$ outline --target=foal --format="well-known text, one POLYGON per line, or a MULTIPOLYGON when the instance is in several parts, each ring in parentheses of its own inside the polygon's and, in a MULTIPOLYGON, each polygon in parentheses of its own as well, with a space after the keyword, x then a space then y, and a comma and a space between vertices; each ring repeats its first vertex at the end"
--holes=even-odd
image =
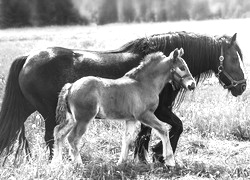
POLYGON ((156 130, 158 133, 163 143, 163 155, 166 166, 174 166, 175 162, 169 138, 168 128, 162 121, 158 120, 154 113, 158 105, 159 99, 159 94, 167 82, 175 81, 188 90, 193 90, 195 87, 195 82, 185 62, 181 57, 184 53, 182 47, 180 50, 176 49, 167 57, 162 52, 158 52, 147 55, 142 61, 140 65, 126 73, 123 77, 114 80, 90 76, 81 78, 72 84, 68 83, 62 89, 60 93, 56 113, 56 119, 58 124, 54 130, 55 143, 54 150, 54 157, 52 162, 62 159, 62 146, 63 140, 68 134, 68 139, 71 149, 70 153, 72 160, 78 163, 82 163, 81 157, 79 151, 78 146, 80 139, 86 130, 89 122, 96 117, 103 119, 126 120, 125 130, 122 142, 122 149, 118 165, 127 159, 129 147, 135 137, 136 123, 138 121, 156 130))

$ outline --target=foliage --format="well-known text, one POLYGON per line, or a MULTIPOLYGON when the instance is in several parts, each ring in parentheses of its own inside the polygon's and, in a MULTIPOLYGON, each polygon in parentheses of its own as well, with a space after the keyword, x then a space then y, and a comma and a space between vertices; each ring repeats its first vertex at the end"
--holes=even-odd
POLYGON ((250 17, 250 0, 229 0, 231 1, 220 0, 141 0, 64 0, 0 0, 0 28, 9 27, 32 26, 57 25, 74 24, 90 24, 88 23, 104 24, 118 22, 147 22, 189 20, 199 20, 221 18, 235 18, 250 17))
POLYGON ((99 24, 105 24, 115 22, 119 21, 118 20, 117 4, 117 0, 104 0, 102 5, 101 5, 99 17, 99 24))
POLYGON ((0 19, 0 27, 4 27, 2 28, 9 27, 31 26, 30 20, 30 16, 29 5, 27 0, 19 1, 21 0, 2 0, 2 3, 0 7, 1 16, 0 19))
POLYGON ((37 5, 35 6, 36 12, 36 16, 38 25, 49 25, 53 24, 56 25, 75 24, 80 24, 83 22, 82 21, 79 15, 75 9, 73 8, 73 4, 68 0, 52 0, 54 1, 48 0, 37 0, 35 4, 37 5))
POLYGON ((80 16, 78 11, 73 7, 71 0, 36 0, 32 1, 26 0, 2 0, 2 3, 0 7, 1 12, 0 17, 1 18, 0 27, 13 27, 28 26, 35 25, 37 26, 52 25, 79 24, 88 24, 88 19, 80 16))
POLYGON ((132 2, 134 1, 132 0, 125 0, 127 1, 123 1, 122 8, 122 15, 123 13, 122 21, 125 22, 131 22, 135 20, 135 12, 132 2))

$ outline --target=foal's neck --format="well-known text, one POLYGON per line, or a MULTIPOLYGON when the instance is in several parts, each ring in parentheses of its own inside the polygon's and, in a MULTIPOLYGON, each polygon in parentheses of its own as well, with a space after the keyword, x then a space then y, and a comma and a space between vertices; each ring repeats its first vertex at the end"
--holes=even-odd
POLYGON ((150 88, 155 91, 154 92, 158 94, 161 92, 167 82, 168 83, 171 79, 171 75, 170 68, 171 70, 170 64, 170 60, 165 60, 164 62, 160 62, 163 64, 161 66, 166 68, 160 70, 154 69, 153 71, 146 73, 135 80, 143 84, 143 88, 150 88))

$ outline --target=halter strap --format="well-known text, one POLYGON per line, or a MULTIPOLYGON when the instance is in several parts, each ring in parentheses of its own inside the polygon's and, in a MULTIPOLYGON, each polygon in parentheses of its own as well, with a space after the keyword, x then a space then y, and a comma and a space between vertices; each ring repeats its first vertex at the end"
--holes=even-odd
POLYGON ((186 78, 190 76, 187 74, 186 74, 183 76, 182 76, 176 72, 176 71, 173 67, 170 71, 172 76, 172 82, 171 83, 173 90, 176 90, 176 88, 174 84, 172 83, 175 82, 179 85, 182 86, 183 86, 182 83, 182 81, 186 78), (177 79, 176 81, 174 77, 175 75, 178 79, 178 82, 177 79))
POLYGON ((217 72, 216 76, 219 80, 219 81, 225 89, 229 89, 238 85, 242 83, 245 83, 246 81, 246 79, 240 80, 238 81, 233 79, 225 70, 223 64, 225 57, 224 59, 223 50, 223 46, 221 46, 221 54, 219 58, 220 65, 218 67, 218 74, 217 72), (227 79, 232 83, 228 85, 227 85, 223 82, 222 81, 220 78, 221 73, 223 73, 227 79))

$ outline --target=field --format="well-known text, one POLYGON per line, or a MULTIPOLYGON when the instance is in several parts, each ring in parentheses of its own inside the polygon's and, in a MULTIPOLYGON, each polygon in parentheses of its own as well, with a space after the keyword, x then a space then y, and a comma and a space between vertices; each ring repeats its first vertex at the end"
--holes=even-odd
MULTIPOLYGON (((116 121, 106 121, 94 120, 82 140, 81 154, 85 166, 75 166, 68 160, 66 147, 64 151, 64 161, 56 167, 50 167, 50 163, 47 159, 48 155, 44 140, 44 121, 38 113, 31 115, 25 124, 26 128, 26 135, 31 145, 32 157, 29 161, 25 161, 25 156, 19 165, 12 165, 14 155, 10 156, 5 166, 0 168, 0 179, 7 179, 11 180, 22 179, 137 179, 250 179, 250 96, 249 79, 246 92, 241 96, 236 98, 223 89, 216 78, 212 77, 200 84, 194 92, 188 93, 179 109, 175 109, 175 113, 183 120, 184 128, 175 156, 177 164, 175 168, 169 170, 157 164, 153 164, 151 158, 152 154, 149 150, 149 165, 137 164, 132 161, 132 150, 130 154, 130 162, 121 166, 116 166, 120 152, 121 140, 124 124, 116 121)), ((102 50, 115 49, 129 41, 139 37, 144 37, 153 34, 171 31, 190 31, 214 35, 221 35, 225 34, 232 35, 237 32, 237 38, 244 55, 244 62, 246 71, 249 77, 250 67, 250 52, 248 43, 250 39, 249 32, 245 26, 250 23, 250 19, 240 19, 238 20, 231 20, 191 21, 160 23, 130 24, 114 24, 102 26, 74 26, 12 29, 0 30, 0 105, 3 95, 5 82, 10 65, 16 57, 47 46, 61 46, 71 48, 102 50)), ((150 147, 160 140, 153 134, 150 147)))

